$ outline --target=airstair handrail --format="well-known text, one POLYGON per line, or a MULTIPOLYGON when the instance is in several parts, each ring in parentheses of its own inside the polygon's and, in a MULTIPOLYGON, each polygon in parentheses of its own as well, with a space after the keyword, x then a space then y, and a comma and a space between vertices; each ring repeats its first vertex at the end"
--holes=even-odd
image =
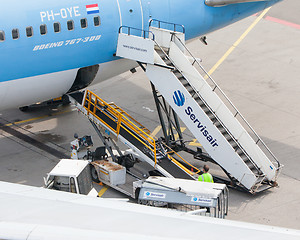
POLYGON ((142 33, 142 37, 144 38, 148 38, 146 36, 146 33, 148 33, 148 37, 149 39, 154 40, 155 40, 155 36, 153 32, 146 30, 141 29, 127 26, 120 26, 119 29, 119 34, 122 33, 122 29, 125 28, 127 29, 127 34, 130 35, 131 35, 131 31, 130 33, 131 30, 136 30, 141 32, 142 33), (152 34, 152 38, 150 38, 150 34, 152 34))
POLYGON ((185 33, 185 29, 184 25, 173 23, 168 22, 155 19, 150 19, 149 22, 149 27, 151 27, 151 24, 154 22, 158 22, 158 28, 161 28, 161 23, 169 25, 173 25, 174 27, 174 32, 176 32, 176 26, 178 26, 182 28, 182 33, 185 33))
MULTIPOLYGON (((117 135, 119 135, 121 128, 128 132, 130 134, 147 148, 153 152, 154 162, 155 167, 157 163, 157 154, 156 143, 155 139, 148 134, 149 130, 147 132, 136 125, 133 121, 141 125, 128 114, 114 104, 109 104, 92 92, 86 89, 87 92, 84 99, 82 106, 86 109, 88 114, 91 114, 104 124, 107 127, 117 135), (110 126, 103 120, 97 116, 96 111, 98 110, 100 111, 113 121, 115 121, 117 125, 115 129, 110 126), (129 119, 125 116, 130 116, 130 119, 129 119), (104 111, 102 110, 106 110, 109 114, 104 111), (90 109, 92 105, 92 110, 90 109), (116 109, 113 107, 117 107, 116 109), (86 105, 87 102, 87 107, 86 105), (122 111, 117 111, 120 110, 122 111)), ((146 127, 141 126, 144 128, 146 127)))
POLYGON ((277 171, 280 169, 280 163, 276 157, 264 142, 251 126, 248 122, 235 106, 230 100, 227 96, 215 81, 208 73, 201 64, 193 55, 183 42, 181 40, 175 33, 173 33, 173 37, 174 35, 180 43, 190 55, 193 59, 194 60, 192 64, 193 66, 196 62, 201 69, 211 81, 214 85, 215 86, 211 89, 214 93, 217 88, 223 96, 233 108, 236 112, 234 115, 235 119, 236 118, 238 114, 247 126, 252 132, 256 137, 258 139, 255 142, 256 145, 260 142, 265 148, 277 163, 278 166, 277 171))

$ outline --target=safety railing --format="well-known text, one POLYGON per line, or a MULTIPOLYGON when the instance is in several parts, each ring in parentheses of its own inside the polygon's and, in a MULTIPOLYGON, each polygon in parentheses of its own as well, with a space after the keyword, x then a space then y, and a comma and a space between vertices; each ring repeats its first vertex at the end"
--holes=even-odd
POLYGON ((212 91, 216 93, 217 94, 216 90, 218 90, 222 97, 226 100, 229 105, 233 108, 234 112, 232 112, 233 116, 240 122, 244 123, 244 124, 255 137, 257 139, 255 139, 250 135, 253 140, 256 144, 257 145, 260 143, 266 151, 273 159, 277 164, 277 170, 278 172, 281 168, 281 167, 280 163, 276 157, 261 138, 255 131, 244 117, 235 106, 223 91, 215 81, 204 68, 201 64, 194 56, 186 46, 176 34, 173 34, 173 37, 175 37, 185 49, 189 54, 192 57, 193 61, 192 65, 197 64, 204 73, 206 77, 206 78, 203 79, 209 79, 212 83, 212 91), (240 116, 241 121, 236 117, 240 116))
POLYGON ((149 135, 150 131, 143 126, 137 121, 122 109, 118 107, 113 103, 109 104, 107 103, 91 91, 87 90, 83 103, 83 107, 87 110, 87 114, 91 114, 99 120, 103 124, 109 129, 117 135, 121 134, 120 133, 121 129, 125 131, 132 136, 141 143, 148 149, 153 153, 155 165, 157 164, 157 160, 156 141, 149 135), (115 126, 112 126, 105 121, 97 115, 98 110, 113 122, 115 123, 115 126), (138 127, 137 125, 141 126, 142 128, 138 127))
POLYGON ((127 29, 127 34, 130 35, 134 35, 135 37, 135 34, 132 34, 132 30, 136 31, 141 32, 141 36, 144 38, 148 38, 152 40, 155 40, 155 35, 150 31, 136 28, 127 26, 122 26, 120 27, 119 28, 119 34, 122 33, 123 33, 122 29, 127 29), (150 35, 152 35, 152 38, 150 38, 150 35), (148 33, 148 37, 147 35, 148 33))
POLYGON ((168 22, 155 19, 150 19, 149 22, 149 27, 151 27, 153 23, 157 23, 156 27, 157 26, 159 28, 161 28, 161 25, 173 26, 173 29, 175 33, 177 29, 176 27, 180 27, 182 29, 182 33, 185 33, 185 28, 184 26, 180 24, 172 23, 168 22))
POLYGON ((183 158, 176 152, 168 146, 165 144, 164 143, 164 147, 169 150, 168 151, 167 153, 169 158, 178 166, 184 170, 186 172, 191 175, 199 174, 202 171, 187 161, 183 158), (193 169, 196 171, 194 172, 188 169, 174 158, 170 155, 172 154, 176 154, 175 155, 180 158, 179 159, 187 165, 191 167, 191 169, 193 169))
MULTIPOLYGON (((108 103, 109 105, 121 114, 125 115, 131 122, 135 123, 136 127, 137 125, 139 129, 143 131, 149 135, 151 134, 151 131, 144 126, 139 122, 131 116, 121 108, 119 107, 114 103, 108 103)), ((124 120, 126 120, 125 118, 124 120)), ((129 123, 130 125, 130 122, 129 123)))

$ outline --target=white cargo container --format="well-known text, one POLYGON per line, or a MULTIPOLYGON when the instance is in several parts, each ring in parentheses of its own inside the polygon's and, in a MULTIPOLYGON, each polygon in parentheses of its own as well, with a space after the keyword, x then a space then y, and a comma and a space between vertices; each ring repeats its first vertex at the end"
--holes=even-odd
POLYGON ((125 184, 126 180, 126 168, 114 162, 113 162, 106 160, 100 160, 98 161, 94 161, 90 163, 95 167, 99 180, 105 182, 107 182, 112 185, 118 185, 125 184))

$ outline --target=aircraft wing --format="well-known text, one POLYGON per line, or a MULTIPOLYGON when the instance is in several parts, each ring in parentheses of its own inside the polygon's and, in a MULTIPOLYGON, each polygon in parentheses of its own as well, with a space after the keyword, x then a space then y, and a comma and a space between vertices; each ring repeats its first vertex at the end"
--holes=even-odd
POLYGON ((156 240, 165 239, 203 239, 204 235, 212 239, 270 239, 274 240, 279 239, 291 240, 300 238, 300 231, 260 225, 245 223, 207 217, 195 216, 188 215, 180 212, 119 201, 114 201, 82 195, 3 182, 0 182, 0 239, 114 239, 152 239, 156 240))

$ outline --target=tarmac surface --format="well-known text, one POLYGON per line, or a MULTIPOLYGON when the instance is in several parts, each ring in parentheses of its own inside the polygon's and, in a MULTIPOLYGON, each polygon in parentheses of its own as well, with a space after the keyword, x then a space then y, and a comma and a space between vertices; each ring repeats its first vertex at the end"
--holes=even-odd
MULTIPOLYGON (((278 181, 279 187, 254 195, 230 189, 229 210, 228 219, 244 221, 290 228, 300 229, 300 124, 300 108, 298 104, 300 100, 300 20, 299 16, 300 2, 296 0, 285 0, 270 9, 262 19, 248 31, 250 26, 262 14, 255 15, 221 30, 207 35, 207 47, 196 38, 188 43, 189 48, 195 56, 202 59, 204 66, 208 72, 219 62, 212 74, 214 79, 240 111, 284 166, 278 181)), ((55 166, 59 159, 70 156, 70 143, 75 132, 80 136, 87 135, 92 135, 95 146, 100 144, 98 137, 87 119, 76 111, 73 106, 58 106, 33 108, 26 112, 22 112, 17 109, 0 112, 0 180, 10 182, 36 186, 42 186, 44 176, 55 166)), ((149 81, 141 69, 137 69, 137 73, 126 73, 96 85, 90 86, 89 90, 93 91, 108 102, 114 102, 125 110, 145 126, 152 131, 156 130, 159 124, 149 81)), ((113 190, 104 187, 102 191, 102 197, 123 197, 125 196, 113 190)), ((186 130, 183 135, 193 141, 193 136, 186 130)), ((158 132, 156 136, 161 136, 162 132, 158 132)), ((198 161, 199 167, 204 164, 198 161)))

